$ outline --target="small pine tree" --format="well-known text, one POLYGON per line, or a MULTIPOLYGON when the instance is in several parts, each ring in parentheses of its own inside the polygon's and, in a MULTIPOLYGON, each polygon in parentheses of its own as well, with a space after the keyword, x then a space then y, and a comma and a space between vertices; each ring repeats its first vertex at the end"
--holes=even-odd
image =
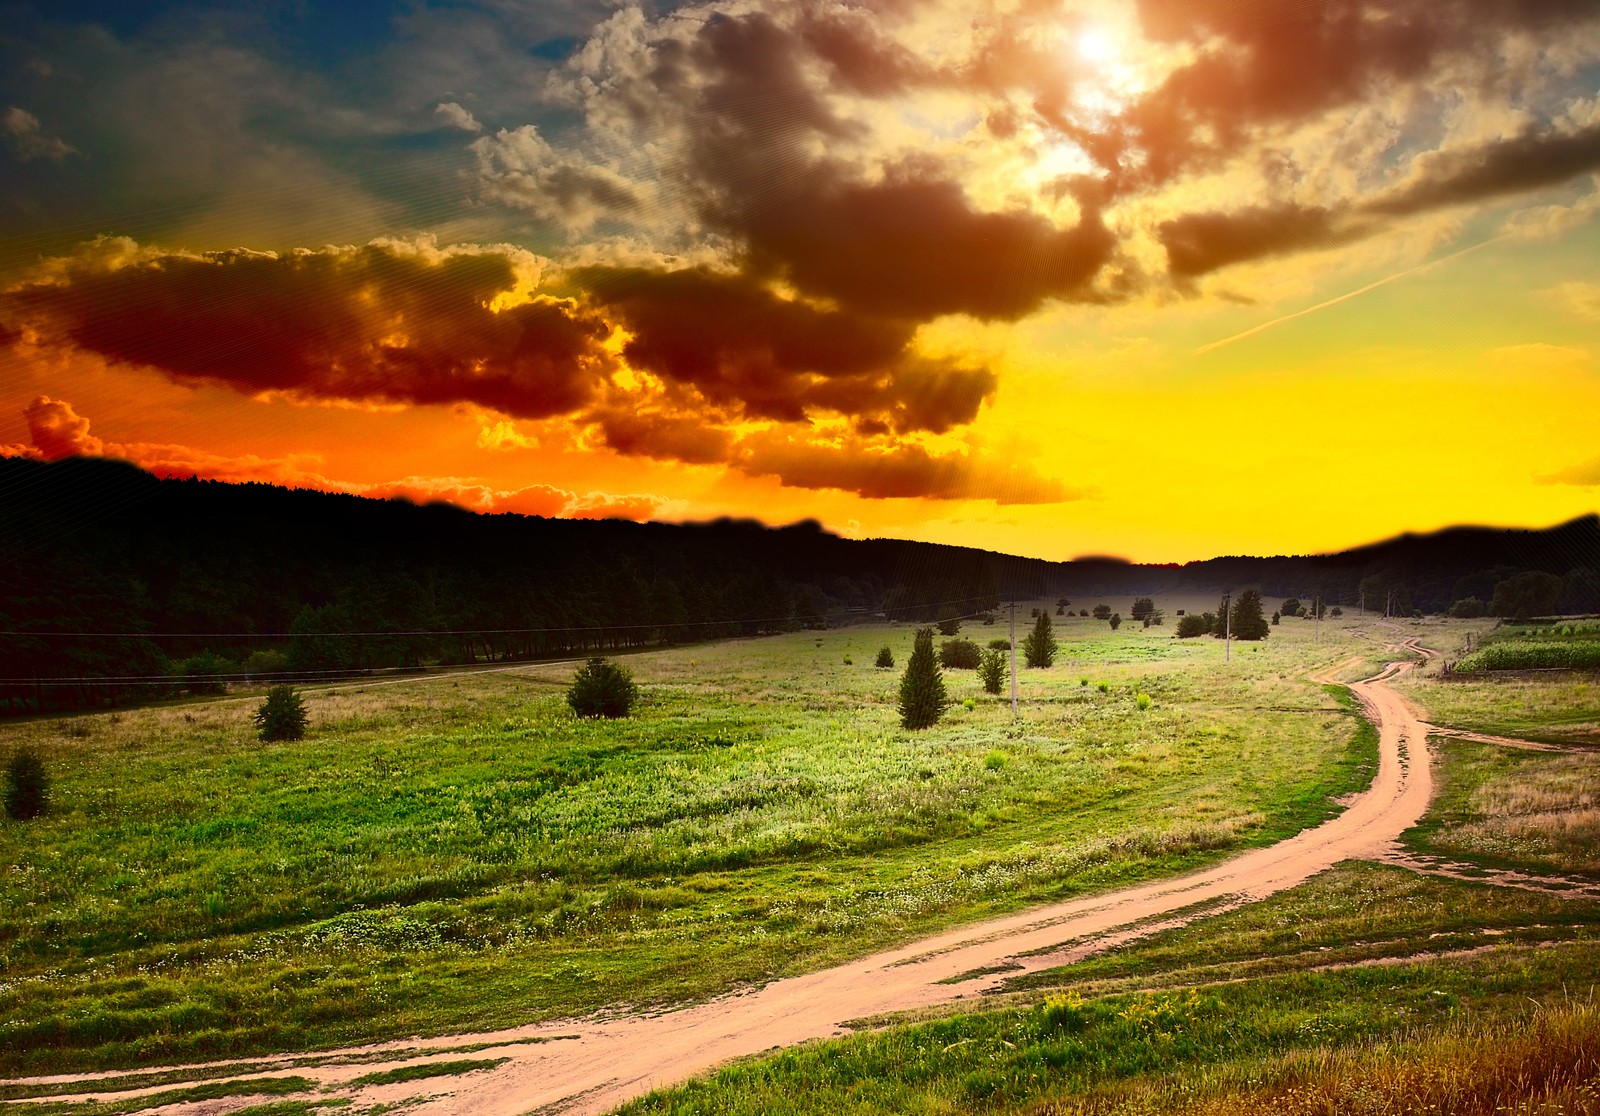
POLYGON ((1048 614, 1040 614, 1037 619, 1033 630, 1024 641, 1024 649, 1026 664, 1028 668, 1046 668, 1052 665, 1057 645, 1053 637, 1051 621, 1048 614))
POLYGON ((884 646, 878 651, 875 664, 879 668, 891 668, 895 665, 893 655, 890 647, 884 646))
POLYGON ((1122 620, 1120 613, 1113 613, 1108 621, 1110 628, 1114 631, 1120 627, 1122 620))
POLYGON ((986 692, 993 694, 999 694, 1007 675, 1006 655, 1002 650, 991 647, 983 650, 978 669, 979 677, 986 692))
POLYGON ((567 694, 567 702, 578 716, 589 717, 623 718, 628 716, 638 695, 638 689, 632 680, 630 672, 601 657, 592 657, 577 672, 567 694))
POLYGON ((277 741, 298 740, 304 737, 307 726, 307 715, 303 700, 287 684, 269 687, 264 700, 253 717, 260 739, 264 741, 277 741))
POLYGON ((939 720, 948 704, 944 683, 933 649, 933 629, 924 628, 917 631, 912 652, 900 685, 898 706, 903 726, 908 729, 928 728, 939 720))
POLYGON ((9 759, 5 772, 4 806, 7 815, 14 820, 28 820, 42 815, 48 808, 48 779, 40 756, 30 747, 25 746, 16 750, 9 759))

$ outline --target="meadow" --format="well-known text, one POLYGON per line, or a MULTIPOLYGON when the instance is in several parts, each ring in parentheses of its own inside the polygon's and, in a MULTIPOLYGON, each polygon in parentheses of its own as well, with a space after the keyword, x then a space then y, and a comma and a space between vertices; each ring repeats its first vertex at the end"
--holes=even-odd
MULTIPOLYGON (((981 689, 972 671, 946 671, 954 706, 933 730, 901 730, 893 703, 900 672, 871 665, 885 643, 903 666, 913 626, 860 627, 671 649, 626 657, 645 695, 628 721, 580 721, 564 704, 570 662, 308 691, 312 733, 302 742, 263 744, 253 734, 254 695, 6 726, 0 750, 26 741, 41 749, 54 782, 52 813, 0 831, 0 1073, 119 1066, 507 1026, 594 1010, 671 1004, 827 964, 959 921, 1185 869, 1316 824, 1370 777, 1372 737, 1348 703, 1304 676, 1315 667, 1379 650, 1384 634, 1366 626, 1287 621, 1264 645, 1236 645, 1230 662, 1215 639, 1175 641, 1170 625, 1149 629, 1062 618, 1056 666, 1022 673, 1020 715, 981 689)), ((971 623, 962 634, 986 641, 1004 630, 971 623)))

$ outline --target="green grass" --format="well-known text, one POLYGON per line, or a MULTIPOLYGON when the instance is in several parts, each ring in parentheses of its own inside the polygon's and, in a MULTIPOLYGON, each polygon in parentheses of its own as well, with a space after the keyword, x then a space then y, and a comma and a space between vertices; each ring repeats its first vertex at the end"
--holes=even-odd
MULTIPOLYGON (((8 1103, 3 1110, 10 1116, 118 1116, 174 1105, 195 1103, 229 1097, 264 1095, 269 1096, 307 1092, 316 1088, 316 1083, 306 1077, 291 1076, 214 1082, 119 1099, 114 1102, 78 1102, 20 1101, 8 1103)), ((94 1083, 90 1082, 76 1091, 86 1094, 94 1094, 94 1083)))
POLYGON ((1554 641, 1523 639, 1490 643, 1457 661, 1454 669, 1464 672, 1543 669, 1586 670, 1600 669, 1600 640, 1565 639, 1554 641))
POLYGON ((1600 752, 1572 754, 1522 751, 1461 740, 1435 738, 1434 747, 1439 754, 1440 792, 1425 821, 1406 836, 1408 846, 1418 851, 1498 867, 1542 873, 1581 874, 1600 878, 1600 752))
POLYGON ((1437 725, 1518 738, 1564 744, 1600 744, 1600 684, 1588 676, 1561 674, 1538 677, 1495 678, 1491 675, 1444 682, 1432 671, 1425 674, 1414 673, 1399 680, 1395 685, 1428 711, 1428 719, 1437 725))
MULTIPOLYGON (((1346 864, 1278 896, 1134 943, 1065 968, 1017 979, 1013 1007, 898 1025, 729 1067, 706 1079, 626 1105, 621 1113, 864 1113, 1043 1112, 1046 1101, 1070 1106, 1108 1097, 1138 1112, 1168 1112, 1216 1087, 1271 1084, 1308 1056, 1331 1058, 1373 1056, 1428 1061, 1431 1043, 1452 1044, 1471 1034, 1525 1035, 1541 1004, 1553 1007, 1587 997, 1600 959, 1600 944, 1593 937, 1597 905, 1432 878, 1376 865, 1346 864), (1451 961, 1429 957, 1430 953, 1480 951, 1451 961)), ((1591 1047, 1600 1050, 1600 1020, 1590 1012, 1582 1022, 1591 1047)))
POLYGON ((400 1083, 445 1076, 454 1076, 497 1067, 510 1059, 502 1057, 487 1059, 463 1059, 451 1061, 425 1063, 366 1074, 353 1079, 341 1087, 352 1088, 400 1083))
POLYGON ((911 626, 808 633, 629 657, 645 695, 631 720, 601 723, 574 719, 562 698, 570 665, 310 693, 308 739, 264 746, 252 735, 253 698, 9 726, 7 738, 41 746, 54 781, 55 811, 37 822, 0 824, 0 1072, 113 1066, 316 1047, 371 1038, 507 1026, 615 1005, 675 1002, 830 963, 962 920, 1177 871, 1289 834, 1332 813, 1331 797, 1365 785, 1372 762, 1356 716, 1302 675, 1367 644, 1358 631, 1294 632, 1223 660, 1220 643, 1171 639, 1169 629, 1063 632, 1056 668, 1021 672, 1022 716, 964 672, 947 673, 952 698, 973 702, 924 733, 898 729, 894 673, 868 666, 884 643, 906 662, 911 626), (1106 692, 1077 683, 1089 663, 1106 692))

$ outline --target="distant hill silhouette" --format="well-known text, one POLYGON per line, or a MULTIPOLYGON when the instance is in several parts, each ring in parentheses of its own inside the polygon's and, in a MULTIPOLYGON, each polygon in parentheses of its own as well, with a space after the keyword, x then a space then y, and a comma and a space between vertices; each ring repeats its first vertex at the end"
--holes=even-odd
POLYGON ((32 460, 0 457, 0 709, 0 713, 100 705, 186 686, 197 691, 228 675, 297 672, 298 678, 442 662, 498 661, 835 624, 871 614, 921 621, 981 613, 1005 599, 1128 595, 1259 586, 1268 598, 1320 594, 1330 603, 1395 607, 1439 611, 1467 595, 1488 601, 1498 583, 1526 570, 1559 577, 1564 611, 1600 610, 1600 518, 1591 514, 1545 531, 1464 527, 1398 538, 1329 556, 1223 557, 1180 565, 1136 565, 1105 557, 1058 563, 909 540, 843 540, 810 521, 776 529, 738 519, 686 525, 545 519, 255 484, 158 479, 130 465, 101 459, 32 460))

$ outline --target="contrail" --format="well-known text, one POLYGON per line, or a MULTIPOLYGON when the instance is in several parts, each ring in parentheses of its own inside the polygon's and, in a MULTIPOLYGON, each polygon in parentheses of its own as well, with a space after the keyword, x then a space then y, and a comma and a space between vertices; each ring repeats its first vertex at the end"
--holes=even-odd
POLYGON ((1284 323, 1298 319, 1345 302, 1402 279, 1427 271, 1504 239, 1501 235, 1386 277, 1355 290, 1306 308, 1257 325, 1241 332, 1196 348, 1192 355, 1203 355, 1264 332, 1284 323))

